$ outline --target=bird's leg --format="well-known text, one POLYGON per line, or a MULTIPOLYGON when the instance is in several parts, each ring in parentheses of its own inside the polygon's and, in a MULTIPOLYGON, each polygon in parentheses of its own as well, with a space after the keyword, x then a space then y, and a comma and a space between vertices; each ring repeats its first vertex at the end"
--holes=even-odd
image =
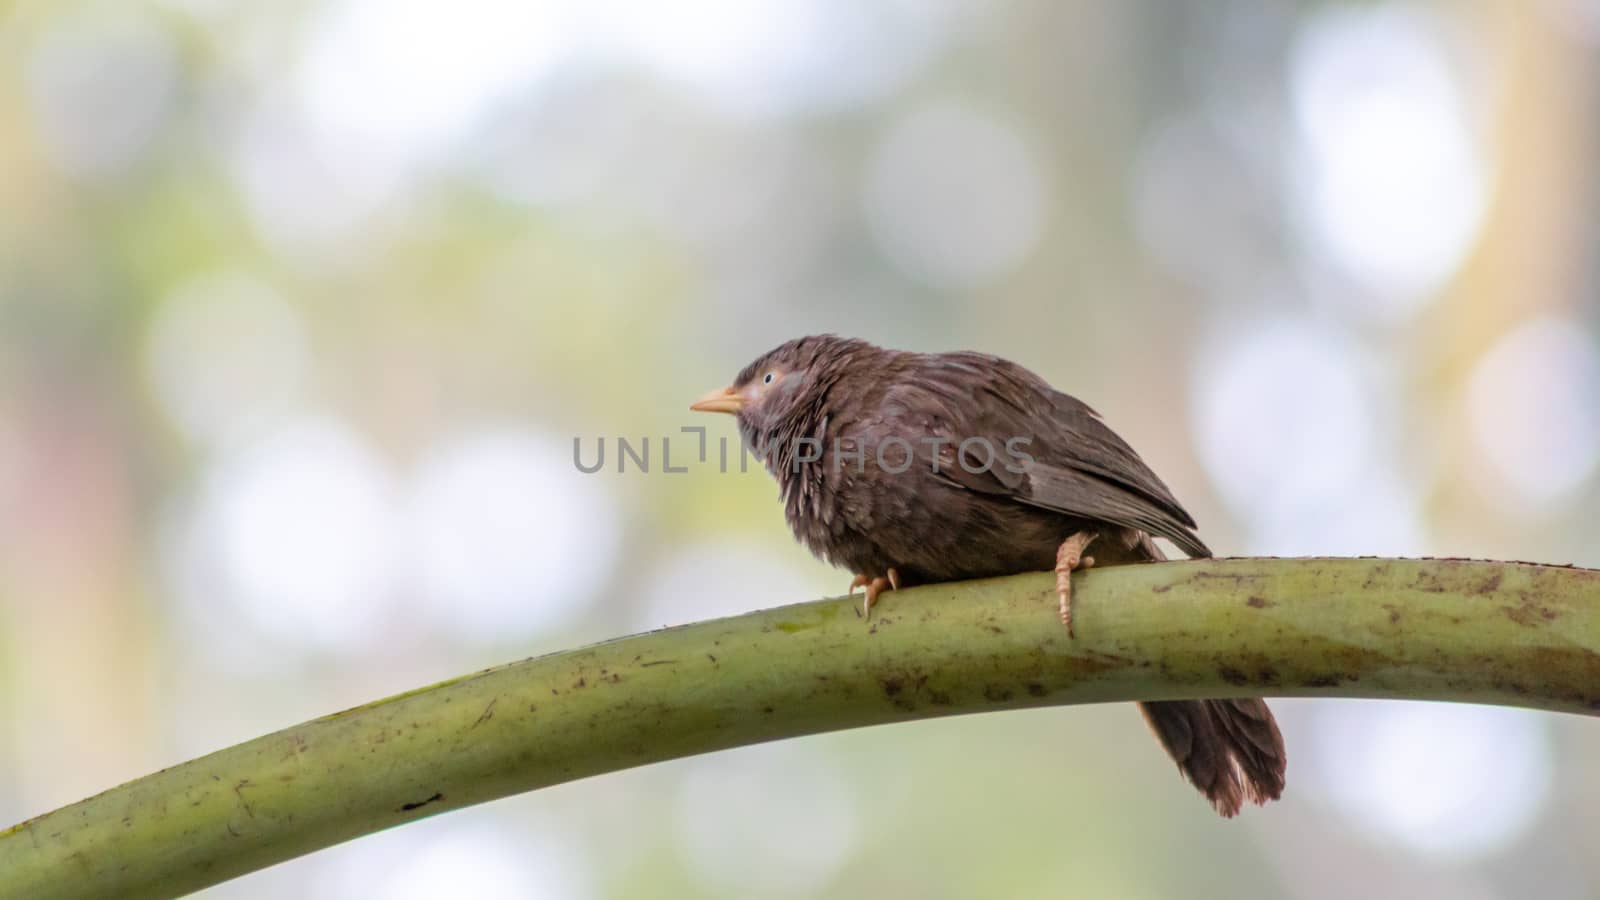
POLYGON ((892 567, 887 570, 886 576, 874 577, 867 587, 863 608, 864 617, 870 618, 870 612, 879 594, 885 590, 900 590, 900 577, 896 569, 892 567))
POLYGON ((880 576, 872 577, 860 574, 855 575, 851 583, 849 592, 852 596, 855 589, 864 586, 866 590, 863 606, 863 613, 864 617, 870 618, 870 612, 878 597, 884 590, 898 590, 900 586, 900 577, 896 569, 890 568, 887 572, 887 576, 880 576))
POLYGON ((1084 555, 1086 548, 1096 539, 1097 534, 1081 530, 1065 540, 1058 548, 1056 568, 1056 584, 1059 600, 1059 612, 1061 620, 1068 630, 1069 637, 1075 637, 1071 606, 1071 591, 1070 576, 1074 570, 1092 567, 1094 563, 1093 557, 1084 555))

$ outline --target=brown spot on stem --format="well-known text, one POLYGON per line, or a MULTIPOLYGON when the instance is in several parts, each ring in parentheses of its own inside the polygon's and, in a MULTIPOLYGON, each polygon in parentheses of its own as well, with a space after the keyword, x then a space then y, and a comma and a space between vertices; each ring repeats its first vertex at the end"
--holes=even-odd
POLYGON ((469 728, 469 730, 476 728, 493 718, 493 710, 498 698, 497 697, 490 700, 480 715, 469 728))
POLYGON ((985 687, 984 692, 985 699, 993 703, 1003 703, 1009 701, 1013 695, 1013 691, 1009 688, 1002 685, 990 684, 985 687))
POLYGON ((412 811, 443 799, 443 794, 437 792, 423 800, 406 803, 401 806, 399 811, 404 812, 412 811))
POLYGON ((1552 621, 1558 617, 1558 613, 1553 609, 1541 605, 1531 600, 1525 600, 1522 604, 1515 607, 1502 605, 1501 610, 1507 617, 1517 624, 1526 627, 1533 627, 1538 624, 1539 620, 1552 621))

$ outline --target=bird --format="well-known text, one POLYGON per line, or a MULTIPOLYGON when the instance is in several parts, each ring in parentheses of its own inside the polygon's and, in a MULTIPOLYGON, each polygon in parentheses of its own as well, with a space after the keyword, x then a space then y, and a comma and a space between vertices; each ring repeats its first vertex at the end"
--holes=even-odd
MULTIPOLYGON (((866 616, 884 592, 912 585, 1054 570, 1060 620, 1074 638, 1070 573, 1091 566, 1157 561, 1166 558, 1154 539, 1164 537, 1189 557, 1211 557, 1193 519, 1159 478, 1095 410, 1015 362, 974 351, 927 353, 887 349, 859 339, 827 334, 791 339, 750 362, 727 387, 711 391, 690 404, 693 411, 733 414, 744 445, 777 479, 787 522, 799 542, 824 561, 853 573, 850 594, 863 587, 866 616)), ((1279 727, 1263 699, 1143 701, 1138 708, 1180 771, 1224 818, 1237 815, 1246 800, 1259 804, 1280 798, 1285 783, 1286 751, 1279 727)))

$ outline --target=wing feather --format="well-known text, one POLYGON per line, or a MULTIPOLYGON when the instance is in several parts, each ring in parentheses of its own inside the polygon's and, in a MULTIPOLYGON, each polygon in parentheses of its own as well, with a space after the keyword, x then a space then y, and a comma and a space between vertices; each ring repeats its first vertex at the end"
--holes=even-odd
MULTIPOLYGON (((971 353, 921 355, 888 394, 891 407, 910 420, 902 422, 909 430, 950 439, 940 471, 946 480, 965 489, 1012 498, 1027 505, 1132 528, 1169 539, 1190 556, 1211 556, 1210 551, 1194 532, 1195 521, 1148 466, 1087 404, 1056 390, 1024 368, 997 357, 971 353), (1012 438, 1027 437, 1026 452, 1034 458, 1018 474, 998 463, 985 472, 972 473, 953 465, 955 445, 969 437, 983 437, 999 450, 1012 438)), ((918 455, 931 458, 931 447, 920 445, 918 455)))

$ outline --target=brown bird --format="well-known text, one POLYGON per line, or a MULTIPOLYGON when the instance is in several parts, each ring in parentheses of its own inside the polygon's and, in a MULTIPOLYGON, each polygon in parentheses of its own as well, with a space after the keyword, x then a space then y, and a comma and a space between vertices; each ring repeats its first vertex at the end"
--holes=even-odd
MULTIPOLYGON (((1164 537, 1193 558, 1212 555, 1195 533, 1195 522, 1128 444, 1107 427, 1095 411, 1012 361, 973 352, 927 354, 883 349, 863 341, 822 334, 789 341, 754 361, 728 387, 702 396, 690 409, 735 414, 743 440, 778 480, 788 523, 799 540, 821 559, 855 573, 850 590, 864 586, 867 614, 883 590, 910 585, 1055 569, 1061 621, 1072 633, 1070 573, 1076 568, 1164 559, 1153 538, 1164 537)), ((1261 699, 1141 702, 1144 717, 1182 772, 1224 817, 1236 814, 1246 799, 1259 804, 1281 796, 1287 755, 1272 713, 1261 699)))

